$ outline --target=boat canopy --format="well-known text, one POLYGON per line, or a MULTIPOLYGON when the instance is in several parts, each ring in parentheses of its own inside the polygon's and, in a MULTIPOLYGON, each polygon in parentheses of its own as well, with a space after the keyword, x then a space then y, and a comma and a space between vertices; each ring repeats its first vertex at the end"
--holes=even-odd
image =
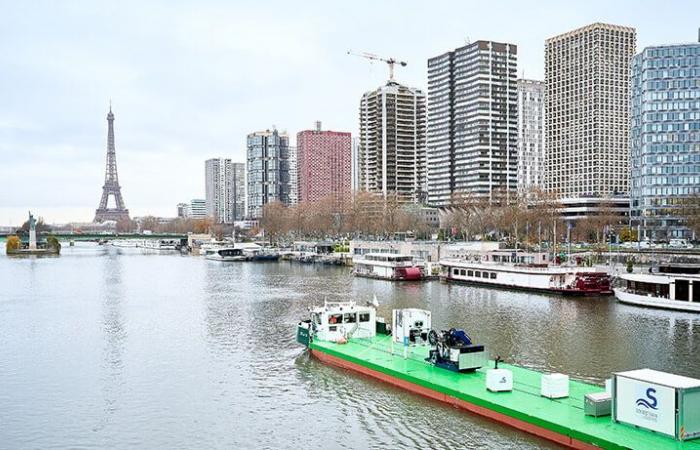
POLYGON ((390 253, 368 253, 364 255, 364 260, 369 261, 394 262, 400 262, 413 261, 413 256, 409 255, 396 254, 390 253))

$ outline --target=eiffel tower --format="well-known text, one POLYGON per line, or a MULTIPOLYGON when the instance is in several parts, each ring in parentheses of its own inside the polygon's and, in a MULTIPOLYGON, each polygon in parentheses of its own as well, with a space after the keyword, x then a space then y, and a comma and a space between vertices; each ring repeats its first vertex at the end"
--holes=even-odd
POLYGON ((107 116, 108 124, 108 143, 106 163, 105 182, 103 186, 103 191, 100 203, 96 211, 94 222, 101 222, 109 220, 117 221, 121 219, 129 219, 129 213, 124 204, 118 179, 114 138, 114 130, 113 126, 114 118, 112 111, 110 101, 110 109, 107 116), (114 197, 115 203, 115 208, 108 208, 108 202, 110 194, 114 197))

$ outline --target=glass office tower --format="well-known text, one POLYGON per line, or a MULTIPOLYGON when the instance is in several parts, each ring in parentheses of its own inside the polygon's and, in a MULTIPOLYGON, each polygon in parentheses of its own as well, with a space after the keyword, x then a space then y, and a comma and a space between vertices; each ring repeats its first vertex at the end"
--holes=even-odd
POLYGON ((634 57, 632 64, 631 169, 631 225, 639 228, 641 238, 657 240, 693 237, 685 224, 682 210, 700 194, 700 43, 648 47, 634 57))

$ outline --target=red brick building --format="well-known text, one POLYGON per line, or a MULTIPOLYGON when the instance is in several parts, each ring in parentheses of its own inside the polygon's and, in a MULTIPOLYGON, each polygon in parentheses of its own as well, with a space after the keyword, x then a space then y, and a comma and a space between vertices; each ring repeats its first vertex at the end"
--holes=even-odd
POLYGON ((321 131, 321 123, 316 121, 316 129, 302 131, 297 134, 297 155, 299 194, 299 201, 313 202, 333 196, 337 199, 350 196, 351 190, 351 134, 347 132, 321 131))

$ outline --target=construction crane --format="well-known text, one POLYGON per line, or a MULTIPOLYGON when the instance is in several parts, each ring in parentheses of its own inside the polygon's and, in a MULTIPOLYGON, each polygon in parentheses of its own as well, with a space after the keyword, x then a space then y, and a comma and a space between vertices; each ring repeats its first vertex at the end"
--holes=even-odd
POLYGON ((399 61, 394 58, 384 58, 374 54, 365 52, 361 53, 355 53, 351 51, 348 51, 347 54, 362 57, 374 61, 381 61, 387 63, 389 67, 389 81, 394 81, 394 65, 398 64, 403 67, 404 67, 408 64, 403 61, 399 61))

